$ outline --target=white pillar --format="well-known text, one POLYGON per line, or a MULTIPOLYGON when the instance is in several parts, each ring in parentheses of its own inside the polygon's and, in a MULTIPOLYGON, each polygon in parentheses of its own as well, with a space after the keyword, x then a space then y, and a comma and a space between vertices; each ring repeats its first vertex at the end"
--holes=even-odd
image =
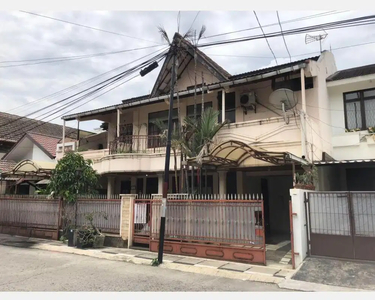
POLYGON ((236 173, 237 189, 237 194, 243 194, 243 172, 241 171, 237 171, 236 173))
POLYGON ((121 113, 119 108, 118 110, 117 108, 117 137, 121 136, 120 135, 120 113, 121 113))
POLYGON ((158 194, 162 194, 163 192, 163 183, 164 177, 163 179, 163 174, 158 174, 158 194))
POLYGON ((306 217, 305 208, 304 198, 306 190, 296 189, 291 189, 290 193, 292 205, 292 217, 293 231, 292 229, 293 237, 293 246, 295 262, 295 266, 296 268, 303 262, 307 255, 308 249, 308 238, 306 229, 307 223, 306 217))
POLYGON ((223 88, 222 93, 222 123, 224 123, 225 119, 225 91, 223 88))
POLYGON ((107 198, 110 199, 113 194, 114 196, 115 183, 114 185, 115 181, 114 183, 115 180, 115 177, 111 176, 108 177, 107 190, 107 198))
POLYGON ((64 157, 65 151, 65 120, 63 120, 63 130, 62 145, 62 154, 64 157))
POLYGON ((301 122, 301 136, 302 156, 305 156, 305 158, 307 153, 306 150, 306 130, 305 121, 306 107, 306 103, 305 84, 305 75, 304 70, 302 67, 300 72, 301 78, 301 93, 302 105, 302 109, 300 114, 301 122))
POLYGON ((227 171, 218 171, 219 177, 219 194, 221 195, 225 195, 227 190, 226 185, 226 177, 227 171))

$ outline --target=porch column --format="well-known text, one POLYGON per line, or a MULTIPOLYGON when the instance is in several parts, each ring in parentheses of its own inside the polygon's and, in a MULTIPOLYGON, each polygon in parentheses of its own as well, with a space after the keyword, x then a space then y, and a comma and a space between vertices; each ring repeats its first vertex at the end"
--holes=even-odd
POLYGON ((164 179, 163 178, 163 174, 158 174, 158 194, 162 194, 163 192, 163 183, 164 179))
POLYGON ((225 91, 223 88, 222 93, 222 123, 224 123, 225 119, 225 91))
POLYGON ((63 131, 62 136, 63 134, 62 139, 62 156, 64 156, 65 152, 65 120, 63 120, 63 131))
POLYGON ((110 199, 112 195, 114 195, 115 182, 115 178, 114 176, 110 176, 108 177, 107 190, 107 199, 110 199))
POLYGON ((120 116, 121 112, 120 109, 117 109, 117 137, 121 136, 120 135, 120 116))
POLYGON ((225 195, 227 190, 226 185, 226 177, 227 171, 218 171, 219 177, 219 194, 221 195, 225 195))
POLYGON ((237 188, 237 194, 243 194, 243 171, 238 171, 236 172, 237 188))

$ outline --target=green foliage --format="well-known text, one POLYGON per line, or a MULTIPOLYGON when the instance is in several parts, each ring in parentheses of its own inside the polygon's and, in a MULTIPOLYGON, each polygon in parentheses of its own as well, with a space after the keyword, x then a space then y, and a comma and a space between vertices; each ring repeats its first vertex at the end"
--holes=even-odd
POLYGON ((185 129, 187 138, 183 146, 187 155, 190 157, 196 157, 203 149, 209 154, 210 147, 216 134, 218 133, 221 128, 227 124, 227 122, 222 123, 218 123, 219 111, 214 111, 211 107, 205 108, 205 110, 200 120, 195 120, 192 118, 186 117, 184 121, 185 125, 185 129))
POLYGON ((151 265, 152 266, 159 266, 159 263, 158 258, 154 258, 153 260, 152 258, 151 265))
POLYGON ((62 197, 66 201, 70 203, 75 203, 78 194, 92 195, 97 193, 96 188, 98 188, 98 175, 92 167, 92 160, 85 160, 79 153, 67 152, 63 158, 59 160, 54 171, 53 171, 49 185, 47 187, 48 192, 56 196, 62 197))
POLYGON ((92 212, 90 213, 85 214, 85 218, 88 224, 83 225, 85 226, 80 227, 77 233, 78 233, 78 238, 80 243, 82 247, 91 247, 94 245, 95 241, 98 237, 98 236, 102 236, 102 234, 100 230, 93 224, 94 217, 97 216, 102 216, 106 221, 109 217, 103 212, 92 212))
POLYGON ((304 167, 304 171, 305 170, 303 174, 296 174, 296 183, 298 184, 305 185, 309 185, 313 186, 315 181, 318 179, 317 170, 316 166, 312 165, 304 167))

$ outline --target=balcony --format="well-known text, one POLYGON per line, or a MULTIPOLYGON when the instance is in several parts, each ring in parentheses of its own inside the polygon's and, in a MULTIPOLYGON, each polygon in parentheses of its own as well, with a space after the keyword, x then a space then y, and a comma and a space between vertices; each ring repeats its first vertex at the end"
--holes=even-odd
POLYGON ((117 154, 136 153, 141 153, 145 154, 150 153, 164 153, 165 151, 166 141, 158 135, 129 135, 117 137, 109 143, 109 155, 117 154))

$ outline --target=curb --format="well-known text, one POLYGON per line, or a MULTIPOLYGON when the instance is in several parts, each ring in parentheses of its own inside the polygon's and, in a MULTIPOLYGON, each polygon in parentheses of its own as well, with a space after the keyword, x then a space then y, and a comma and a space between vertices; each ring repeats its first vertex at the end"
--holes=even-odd
MULTIPOLYGON (((366 290, 334 286, 295 280, 291 279, 293 274, 291 274, 285 278, 270 276, 271 275, 254 274, 231 271, 213 268, 214 267, 205 266, 178 264, 166 261, 158 268, 176 270, 186 272, 240 280, 246 280, 271 284, 275 284, 280 288, 296 291, 309 292, 371 292, 371 290, 366 290)), ((127 262, 139 265, 146 265, 151 267, 151 259, 138 258, 133 255, 118 253, 120 254, 105 253, 100 250, 86 250, 69 247, 64 247, 46 244, 37 244, 29 248, 62 253, 73 254, 115 261, 127 262)))

